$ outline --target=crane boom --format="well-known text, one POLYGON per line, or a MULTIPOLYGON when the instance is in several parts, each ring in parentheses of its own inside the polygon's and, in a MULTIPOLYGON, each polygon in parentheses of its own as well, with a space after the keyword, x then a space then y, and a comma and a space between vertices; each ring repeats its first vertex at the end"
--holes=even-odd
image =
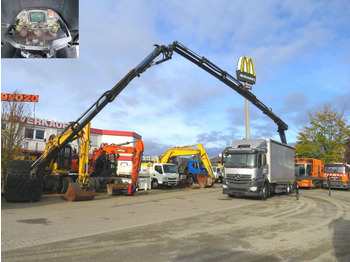
POLYGON ((157 65, 172 58, 173 52, 175 52, 192 62, 224 83, 244 97, 248 100, 274 121, 278 126, 278 131, 282 142, 286 144, 287 143, 284 131, 288 129, 288 125, 285 123, 254 95, 250 91, 246 90, 240 82, 231 75, 214 64, 205 57, 201 57, 177 41, 174 41, 172 44, 167 46, 163 45, 156 45, 156 48, 140 63, 133 69, 110 90, 105 92, 94 104, 62 133, 62 137, 64 137, 60 143, 41 161, 34 162, 32 166, 32 170, 39 170, 44 167, 56 156, 58 152, 76 136, 108 103, 112 102, 135 77, 140 75, 153 65, 157 65), (163 54, 163 58, 158 61, 153 61, 161 54, 163 54))

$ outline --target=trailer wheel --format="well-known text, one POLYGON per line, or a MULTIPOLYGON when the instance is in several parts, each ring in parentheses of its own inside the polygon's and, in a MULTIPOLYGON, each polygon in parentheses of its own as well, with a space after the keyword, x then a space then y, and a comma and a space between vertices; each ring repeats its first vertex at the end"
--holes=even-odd
POLYGON ((33 177, 30 176, 30 168, 33 162, 24 160, 11 160, 8 167, 7 181, 4 189, 5 191, 5 197, 6 201, 11 202, 26 202, 37 201, 41 198, 43 185, 43 178, 42 174, 37 174, 33 177))
POLYGON ((62 180, 62 187, 60 191, 61 194, 65 194, 68 188, 69 184, 69 182, 73 182, 73 179, 69 177, 64 177, 62 180))
POLYGON ((286 188, 286 195, 289 195, 291 192, 291 185, 287 185, 286 188))

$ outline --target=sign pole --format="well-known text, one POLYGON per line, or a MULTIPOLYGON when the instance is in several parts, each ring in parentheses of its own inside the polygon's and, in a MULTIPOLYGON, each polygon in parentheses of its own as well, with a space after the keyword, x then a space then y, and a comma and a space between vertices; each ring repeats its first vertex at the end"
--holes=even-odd
POLYGON ((249 102, 246 98, 245 100, 245 118, 246 124, 245 122, 246 132, 246 139, 250 139, 249 121, 249 102))
MULTIPOLYGON (((250 134, 249 117, 249 103, 248 99, 245 99, 245 120, 246 124, 245 122, 246 132, 246 139, 250 139, 250 134)), ((252 88, 252 86, 251 86, 246 83, 245 82, 244 87, 247 89, 251 90, 252 88)))

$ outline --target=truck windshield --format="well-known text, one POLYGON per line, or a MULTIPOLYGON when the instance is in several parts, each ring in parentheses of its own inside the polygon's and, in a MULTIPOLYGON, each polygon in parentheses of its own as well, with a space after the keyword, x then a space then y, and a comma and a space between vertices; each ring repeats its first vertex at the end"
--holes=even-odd
POLYGON ((298 176, 310 176, 311 174, 310 170, 310 166, 306 164, 295 164, 295 175, 298 176))
POLYGON ((325 166, 325 173, 336 173, 340 174, 345 173, 345 167, 343 166, 325 166))
POLYGON ((256 167, 256 154, 238 153, 234 153, 236 154, 227 154, 225 163, 225 167, 246 168, 251 168, 256 167))
POLYGON ((178 171, 177 166, 173 165, 163 165, 164 173, 178 173, 178 171))

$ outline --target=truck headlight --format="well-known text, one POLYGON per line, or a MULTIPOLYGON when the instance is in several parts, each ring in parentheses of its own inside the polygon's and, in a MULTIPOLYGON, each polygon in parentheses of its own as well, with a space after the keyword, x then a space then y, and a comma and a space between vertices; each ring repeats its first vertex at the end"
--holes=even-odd
POLYGON ((227 185, 223 184, 223 189, 227 189, 227 185))
POLYGON ((250 191, 253 192, 257 191, 257 187, 250 187, 250 191))

